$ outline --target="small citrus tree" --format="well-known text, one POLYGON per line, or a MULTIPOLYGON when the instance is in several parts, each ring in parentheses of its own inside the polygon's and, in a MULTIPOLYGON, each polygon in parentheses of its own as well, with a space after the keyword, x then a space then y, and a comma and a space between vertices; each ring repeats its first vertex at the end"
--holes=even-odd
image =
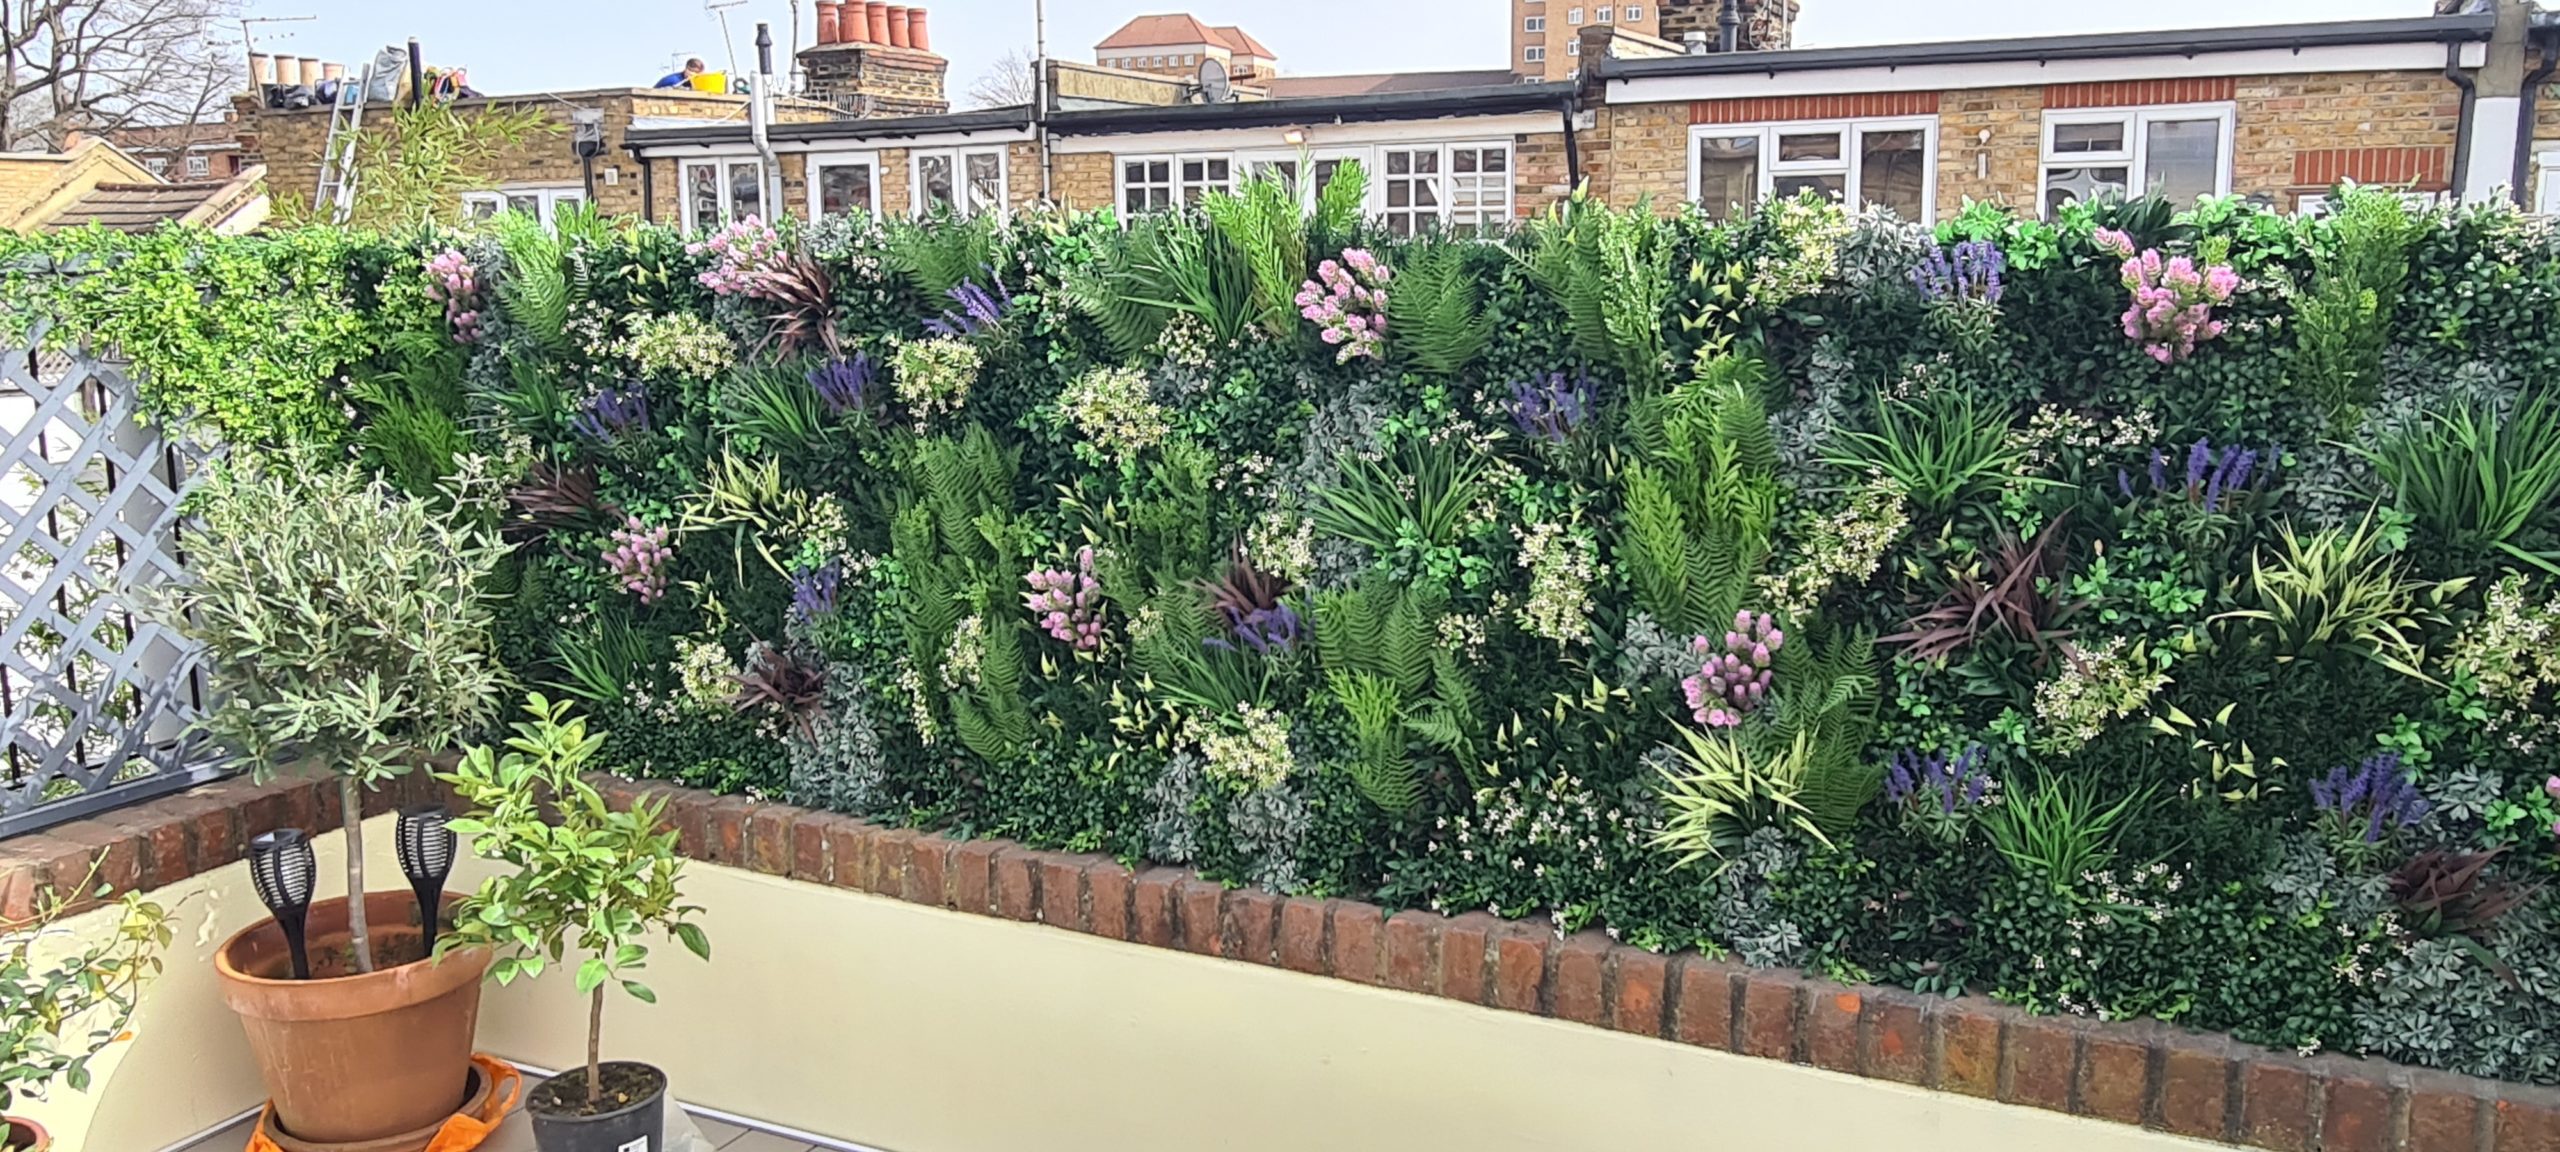
MULTIPOLYGON (((27 920, 0 920, 0 1113, 21 1097, 41 1099, 57 1078, 79 1092, 89 1086, 89 1063, 102 1049, 124 1037, 142 986, 161 971, 160 955, 173 939, 164 908, 129 892, 118 905, 121 911, 111 931, 85 943, 74 943, 60 923, 74 904, 56 892, 46 892, 27 920)), ((79 890, 95 880, 96 866, 79 890)))
POLYGON ((646 802, 615 812, 580 774, 603 742, 569 706, 534 693, 525 704, 528 720, 515 725, 502 753, 486 745, 471 748, 447 779, 474 810, 450 827, 470 839, 476 855, 511 866, 459 905, 446 947, 488 945, 500 953, 489 975, 503 985, 561 963, 571 946, 587 955, 577 968, 577 989, 590 997, 586 1090, 590 1108, 600 1094, 601 1024, 608 983, 643 1002, 655 1003, 654 992, 626 975, 643 967, 650 952, 641 939, 652 930, 667 932, 698 957, 709 959, 709 940, 689 919, 699 908, 681 904, 676 832, 659 830, 664 801, 646 802))

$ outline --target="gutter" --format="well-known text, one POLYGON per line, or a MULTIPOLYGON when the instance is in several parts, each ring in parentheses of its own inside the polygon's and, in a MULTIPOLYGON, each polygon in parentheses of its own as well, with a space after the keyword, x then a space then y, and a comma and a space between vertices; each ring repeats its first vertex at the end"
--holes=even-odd
POLYGON ((2475 79, 2459 65, 2461 42, 2448 42, 2444 76, 2461 92, 2455 135, 2455 146, 2451 162, 2449 197, 2456 204, 2461 203, 2470 155, 2477 89, 2475 79))
POLYGON ((1573 85, 1542 83, 1447 89, 1340 97, 1297 98, 1210 105, 1143 106, 1060 113, 1048 120, 1051 133, 1061 136, 1088 136, 1167 131, 1433 119, 1550 111, 1573 96, 1573 85))
POLYGON ((2495 16, 2475 15, 1985 40, 1816 49, 1794 49, 1653 58, 1601 58, 1590 71, 1606 81, 1659 76, 1744 75, 1875 67, 2054 61, 2168 55, 2194 56, 2233 52, 2395 44, 2481 42, 2491 38, 2495 16))
POLYGON ((1561 99, 1559 110, 1561 114, 1564 146, 1568 169, 1567 194, 1580 187, 1582 181, 1577 139, 1576 122, 1579 112, 1578 101, 1575 95, 1569 93, 1561 99))

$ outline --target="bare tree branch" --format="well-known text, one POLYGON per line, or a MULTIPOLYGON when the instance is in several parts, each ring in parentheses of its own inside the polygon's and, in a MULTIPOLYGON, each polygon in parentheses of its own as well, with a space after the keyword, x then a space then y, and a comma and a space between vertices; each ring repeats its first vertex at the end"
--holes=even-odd
POLYGON ((8 0, 0 5, 0 148, 57 150, 76 132, 102 134, 133 125, 200 123, 217 114, 223 97, 240 77, 241 64, 230 57, 236 42, 222 38, 223 22, 237 12, 237 0, 8 0))
POLYGON ((1030 104, 1035 96, 1032 53, 1025 49, 1017 48, 1008 51, 968 86, 967 95, 973 108, 990 108, 1030 104))

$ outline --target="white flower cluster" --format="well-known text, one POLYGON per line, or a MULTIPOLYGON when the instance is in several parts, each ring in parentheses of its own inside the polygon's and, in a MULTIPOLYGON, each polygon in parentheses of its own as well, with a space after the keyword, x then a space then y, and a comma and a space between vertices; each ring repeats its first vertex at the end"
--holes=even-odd
POLYGON ((2520 574, 2508 576, 2490 589, 2482 616, 2459 635, 2451 647, 2448 664, 2457 677, 2467 677, 2487 707, 2483 726, 2520 752, 2533 753, 2560 728, 2541 708, 2560 687, 2560 652, 2553 643, 2560 635, 2560 597, 2529 605, 2527 579, 2520 574))
POLYGON ((937 414, 955 414, 962 411, 982 366, 982 358, 976 347, 960 339, 944 337, 900 343, 894 358, 894 392, 907 409, 920 433, 937 414))
POLYGON ((643 378, 703 381, 727 371, 737 359, 732 340, 708 320, 689 311, 662 315, 633 316, 628 323, 628 336, 615 348, 621 357, 631 362, 643 378))
POLYGON ((1295 763, 1289 746, 1290 726, 1287 715, 1249 703, 1238 703, 1235 715, 1217 724, 1201 724, 1195 728, 1209 778, 1256 788, 1270 788, 1287 780, 1295 763))
POLYGON ((1074 379, 1062 392, 1058 401, 1060 413, 1103 457, 1124 465, 1165 438, 1171 432, 1163 410, 1150 399, 1148 379, 1136 368, 1099 366, 1074 379))
POLYGON ((1843 580, 1857 586, 1873 576, 1886 552, 1909 525, 1904 493, 1899 484, 1879 474, 1852 492, 1848 504, 1830 516, 1812 518, 1801 561, 1787 571, 1760 576, 1758 585, 1773 610, 1784 619, 1800 620, 1813 613, 1828 590, 1843 580))
POLYGON ((1563 526, 1550 522, 1534 525, 1525 532, 1515 527, 1514 534, 1520 541, 1519 566, 1530 571, 1530 594, 1518 611, 1517 621, 1525 631, 1563 645, 1589 640, 1589 616, 1594 607, 1593 584, 1606 575, 1609 568, 1598 560, 1596 542, 1585 532, 1568 532, 1563 526))
POLYGON ((2046 730, 2036 743, 2039 750, 2056 755, 2072 754, 2102 733, 2108 723, 2139 710, 2169 679, 2166 674, 2150 667, 2144 645, 2130 645, 2119 635, 2091 648, 2065 644, 2063 666, 2058 674, 2036 686, 2035 712, 2046 730))
POLYGON ((738 670, 717 640, 683 636, 677 640, 679 681, 684 701, 696 710, 717 710, 726 708, 735 690, 738 670))
POLYGON ((1247 527, 1244 543, 1245 556, 1259 569, 1296 584, 1306 583, 1314 574, 1316 565, 1314 551, 1314 524, 1313 519, 1287 509, 1274 507, 1266 510, 1247 527))
POLYGON ((941 683, 946 690, 955 691, 979 686, 985 650, 985 623, 981 616, 974 614, 958 622, 946 651, 940 674, 941 683))

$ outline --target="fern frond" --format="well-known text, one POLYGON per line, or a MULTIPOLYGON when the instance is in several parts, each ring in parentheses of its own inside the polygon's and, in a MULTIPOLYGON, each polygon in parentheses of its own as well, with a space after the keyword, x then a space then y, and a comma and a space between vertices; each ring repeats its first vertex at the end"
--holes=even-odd
POLYGON ((1468 248, 1450 242, 1425 242, 1407 249, 1398 268, 1388 302, 1389 326, 1396 351, 1423 372, 1444 378, 1455 378, 1479 357, 1492 340, 1493 322, 1481 307, 1476 281, 1468 266, 1468 248))

